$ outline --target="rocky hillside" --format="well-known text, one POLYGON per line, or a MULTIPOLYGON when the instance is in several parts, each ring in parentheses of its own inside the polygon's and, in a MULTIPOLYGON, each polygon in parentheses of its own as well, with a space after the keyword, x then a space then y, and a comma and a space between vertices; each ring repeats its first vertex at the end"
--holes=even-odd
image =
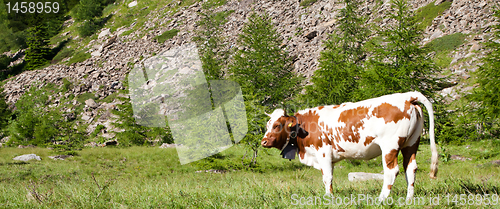
MULTIPOLYGON (((136 22, 109 32, 113 22, 108 23, 99 33, 98 37, 88 43, 87 48, 92 57, 82 62, 69 65, 55 64, 40 70, 25 72, 9 79, 3 86, 8 104, 14 104, 31 85, 43 85, 47 82, 63 85, 63 77, 75 84, 65 95, 53 95, 54 100, 73 94, 77 95, 87 92, 94 94, 97 98, 102 99, 124 87, 122 82, 134 64, 174 47, 191 42, 200 17, 198 13, 202 10, 202 2, 197 2, 174 13, 167 9, 173 2, 147 14, 147 20, 138 31, 132 29, 136 22), (158 43, 154 37, 173 29, 179 30, 177 35, 163 43, 158 43)), ((343 6, 339 1, 319 0, 307 7, 302 7, 298 1, 278 1, 232 0, 214 10, 219 11, 234 11, 227 18, 227 22, 223 26, 225 41, 228 47, 237 47, 235 43, 248 15, 253 11, 266 11, 272 18, 277 30, 283 37, 285 47, 295 59, 295 70, 307 77, 312 76, 318 65, 318 58, 323 48, 322 44, 336 28, 336 15, 343 6)), ((489 38, 490 26, 496 23, 493 18, 493 6, 496 0, 453 0, 451 5, 443 14, 436 17, 425 31, 424 44, 437 38, 456 33, 466 34, 465 43, 447 55, 453 59, 450 65, 442 71, 450 72, 447 76, 459 85, 442 90, 443 95, 451 95, 453 99, 457 99, 460 92, 456 90, 467 86, 468 73, 477 69, 478 61, 484 54, 480 44, 489 38)), ((369 16, 369 22, 382 26, 391 22, 383 15, 390 9, 389 0, 369 0, 364 2, 361 11, 369 16)), ((441 0, 409 0, 415 10, 430 4, 440 4, 446 2, 441 0)), ((82 113, 78 118, 83 118, 94 127, 98 124, 104 124, 104 121, 92 121, 98 112, 91 109, 89 113, 82 113)), ((60 35, 78 41, 80 36, 66 32, 60 35)), ((135 6, 138 2, 118 1, 114 4, 135 6)), ((95 104, 94 109, 107 108, 100 104, 95 104)), ((71 19, 67 25, 72 25, 71 19)))

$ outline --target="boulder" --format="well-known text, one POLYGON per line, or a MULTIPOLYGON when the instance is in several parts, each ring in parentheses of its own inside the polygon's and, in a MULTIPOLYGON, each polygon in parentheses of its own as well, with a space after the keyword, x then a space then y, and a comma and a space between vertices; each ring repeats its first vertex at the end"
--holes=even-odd
POLYGON ((138 2, 137 4, 137 1, 134 1, 128 4, 128 6, 129 8, 137 6, 138 2))
POLYGON ((99 39, 101 39, 111 34, 109 27, 108 29, 106 29, 99 33, 98 38, 99 39))
POLYGON ((35 154, 27 154, 25 155, 18 156, 14 158, 13 159, 13 160, 22 161, 27 161, 35 159, 36 160, 40 161, 41 159, 40 157, 35 154))
POLYGON ((90 98, 91 99, 86 100, 85 103, 88 107, 93 108, 97 108, 99 106, 94 100, 90 98))
POLYGON ((356 181, 377 180, 383 180, 383 174, 375 173, 354 172, 353 172, 352 172, 348 174, 348 177, 349 181, 353 182, 356 181))

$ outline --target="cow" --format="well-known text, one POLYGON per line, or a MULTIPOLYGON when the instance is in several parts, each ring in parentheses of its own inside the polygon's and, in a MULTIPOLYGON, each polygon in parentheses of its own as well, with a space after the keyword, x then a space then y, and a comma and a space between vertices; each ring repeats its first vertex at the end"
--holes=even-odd
POLYGON ((277 109, 271 114, 266 114, 271 117, 267 124, 267 130, 261 142, 262 146, 268 148, 273 147, 283 151, 285 147, 290 146, 296 149, 300 162, 322 171, 324 187, 327 194, 332 192, 332 183, 333 165, 344 159, 361 159, 368 160, 382 155, 384 177, 382 190, 378 198, 382 201, 389 196, 392 186, 399 171, 397 157, 400 150, 403 156, 403 166, 405 171, 407 184, 407 199, 413 198, 414 192, 415 173, 417 169, 416 156, 420 140, 420 136, 423 130, 423 114, 419 103, 423 104, 428 111, 429 119, 429 132, 431 152, 431 162, 430 177, 435 179, 437 174, 438 154, 434 137, 434 116, 431 102, 422 94, 418 92, 409 92, 387 95, 354 103, 345 103, 338 105, 321 106, 298 111, 293 116, 287 115, 286 110, 277 109))

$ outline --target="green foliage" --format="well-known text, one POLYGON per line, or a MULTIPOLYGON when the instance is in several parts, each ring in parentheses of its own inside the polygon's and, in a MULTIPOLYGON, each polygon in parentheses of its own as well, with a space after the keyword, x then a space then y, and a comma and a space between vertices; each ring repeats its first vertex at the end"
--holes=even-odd
POLYGON ((76 63, 85 61, 86 60, 92 56, 90 54, 85 52, 85 50, 81 50, 83 51, 80 51, 74 54, 70 60, 69 59, 68 64, 76 63))
POLYGON ((438 16, 451 7, 452 3, 451 1, 445 1, 443 2, 437 6, 432 2, 423 7, 418 9, 415 18, 418 22, 421 22, 421 24, 424 28, 431 25, 433 20, 438 16))
POLYGON ((81 36, 86 37, 90 36, 94 34, 102 27, 98 20, 94 19, 90 19, 92 20, 85 20, 82 24, 78 29, 78 32, 81 36))
POLYGON ((208 1, 204 1, 203 5, 202 3, 202 8, 205 9, 209 9, 218 7, 223 5, 226 4, 227 0, 206 0, 208 1))
POLYGON ((57 53, 52 60, 52 63, 57 63, 68 57, 70 57, 74 54, 74 50, 73 48, 69 48, 65 47, 57 53))
POLYGON ((67 92, 69 90, 73 88, 73 84, 68 80, 65 78, 63 78, 63 84, 62 88, 63 92, 67 92))
POLYGON ((300 6, 305 7, 307 7, 315 3, 317 0, 303 0, 300 2, 300 6))
POLYGON ((96 137, 101 131, 102 130, 107 128, 103 125, 101 124, 100 124, 98 125, 97 125, 95 129, 91 135, 91 137, 96 137))
POLYGON ((11 58, 7 56, 2 54, 1 56, 0 54, 0 71, 3 70, 7 69, 7 68, 11 61, 11 58))
POLYGON ((12 112, 9 107, 5 100, 5 96, 1 87, 0 90, 0 99, 0 130, 2 133, 2 135, 6 135, 5 130, 12 118, 12 112))
POLYGON ((225 45, 222 44, 223 40, 221 34, 221 30, 220 26, 227 22, 226 17, 233 12, 231 11, 224 11, 215 13, 211 10, 207 10, 206 13, 201 13, 202 19, 197 24, 199 25, 196 35, 193 39, 197 44, 204 73, 207 81, 214 80, 218 80, 223 78, 224 74, 223 70, 227 65, 229 53, 225 48, 225 45))
POLYGON ((264 107, 269 106, 278 105, 284 101, 289 100, 298 92, 300 85, 301 78, 293 72, 293 61, 285 50, 281 49, 282 41, 281 37, 275 30, 268 15, 266 14, 259 15, 253 12, 249 17, 239 37, 239 44, 243 49, 237 51, 233 57, 234 60, 229 68, 232 79, 240 84, 245 101, 248 125, 248 132, 241 143, 245 144, 253 153, 249 166, 255 166, 258 152, 261 147, 260 142, 266 130, 265 124, 268 118, 264 114, 264 107))
POLYGON ((49 44, 48 40, 48 36, 46 32, 46 27, 42 26, 34 26, 28 29, 29 34, 27 38, 27 43, 29 47, 26 53, 25 62, 27 63, 25 67, 26 70, 32 70, 44 65, 48 63, 47 59, 50 54, 49 44))
POLYGON ((158 36, 157 35, 154 39, 158 41, 158 43, 164 43, 165 41, 170 39, 176 36, 179 31, 178 29, 173 29, 166 31, 162 34, 158 36))
MULTIPOLYGON (((497 138, 500 136, 500 120, 497 118, 500 113, 500 71, 497 70, 500 69, 500 43, 496 41, 500 39, 500 26, 494 25, 495 30, 493 36, 486 44, 486 48, 490 50, 488 54, 483 59, 483 63, 477 72, 477 82, 480 86, 474 90, 472 95, 470 95, 471 100, 480 105, 477 110, 477 118, 483 125, 483 129, 479 131, 488 137, 497 138)), ((495 10, 495 19, 500 20, 500 10, 495 10)))
POLYGON ((281 48, 282 43, 281 36, 276 32, 270 19, 267 14, 259 15, 253 12, 249 17, 239 37, 239 41, 240 45, 243 49, 237 51, 233 57, 234 61, 229 68, 231 74, 231 78, 240 84, 244 95, 248 95, 252 93, 259 104, 266 106, 279 104, 283 101, 289 99, 298 92, 300 85, 301 78, 293 72, 293 60, 286 51, 281 48))
MULTIPOLYGON (((171 134, 170 128, 168 126, 164 127, 150 127, 142 126, 136 123, 132 106, 129 98, 116 97, 125 103, 117 105, 117 110, 112 110, 112 114, 116 115, 120 117, 120 123, 113 123, 117 128, 121 128, 126 130, 122 132, 116 133, 116 139, 120 142, 120 146, 142 145, 146 145, 150 141, 158 139, 163 143, 173 143, 173 138, 171 134)), ((128 86, 125 83, 124 86, 128 86)))
POLYGON ((51 142, 57 141, 62 137, 68 137, 76 134, 75 130, 71 127, 72 123, 66 123, 62 115, 58 110, 46 111, 45 109, 48 103, 50 105, 49 95, 57 92, 59 90, 51 85, 48 85, 39 90, 36 86, 30 88, 16 103, 16 109, 14 112, 14 118, 7 128, 11 137, 11 141, 18 144, 44 146, 51 142))
POLYGON ((94 18, 102 15, 102 11, 104 7, 103 3, 102 5, 102 0, 80 0, 79 3, 75 9, 74 17, 76 21, 91 20, 94 18))
POLYGON ((425 96, 432 96, 435 88, 436 90, 436 81, 430 75, 437 71, 432 61, 426 57, 427 53, 426 49, 419 45, 422 35, 422 31, 409 9, 405 0, 394 0, 391 6, 395 12, 388 16, 397 22, 394 25, 382 30, 380 34, 383 38, 385 45, 375 47, 374 56, 367 64, 367 72, 362 76, 361 87, 362 90, 360 98, 363 99, 399 92, 416 91, 422 92, 425 96))
POLYGON ((338 31, 330 36, 329 40, 325 42, 325 50, 321 52, 319 60, 319 68, 314 74, 312 78, 313 85, 306 86, 307 99, 314 105, 329 104, 339 104, 344 102, 357 100, 355 93, 359 91, 357 78, 363 71, 364 58, 366 54, 364 47, 365 42, 369 35, 369 31, 365 24, 365 18, 358 16, 358 9, 361 2, 357 0, 344 0, 346 7, 340 10, 339 15, 339 24, 338 31))

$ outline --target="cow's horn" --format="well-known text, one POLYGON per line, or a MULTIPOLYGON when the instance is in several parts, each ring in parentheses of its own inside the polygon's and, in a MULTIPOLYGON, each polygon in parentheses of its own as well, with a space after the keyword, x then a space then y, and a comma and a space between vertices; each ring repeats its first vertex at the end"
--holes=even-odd
POLYGON ((271 117, 271 114, 269 114, 265 112, 263 113, 269 117, 271 117))
POLYGON ((286 106, 284 106, 284 116, 287 117, 288 117, 287 113, 286 106))

